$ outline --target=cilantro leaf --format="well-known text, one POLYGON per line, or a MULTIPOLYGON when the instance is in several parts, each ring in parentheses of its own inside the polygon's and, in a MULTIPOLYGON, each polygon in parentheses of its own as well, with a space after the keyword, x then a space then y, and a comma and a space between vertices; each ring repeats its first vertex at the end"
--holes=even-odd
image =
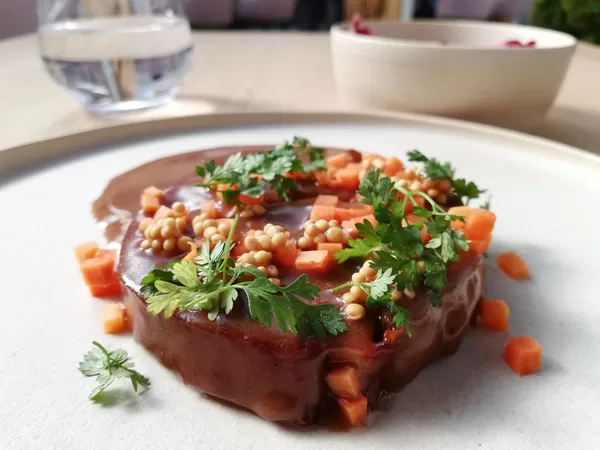
POLYGON ((146 389, 150 386, 150 381, 138 372, 133 369, 134 365, 130 360, 126 351, 122 349, 110 351, 97 342, 93 341, 94 346, 91 351, 85 354, 83 360, 79 364, 79 369, 82 374, 88 377, 96 377, 97 384, 96 388, 92 391, 89 397, 91 401, 98 401, 101 395, 116 379, 123 378, 129 379, 135 392, 140 388, 146 389))

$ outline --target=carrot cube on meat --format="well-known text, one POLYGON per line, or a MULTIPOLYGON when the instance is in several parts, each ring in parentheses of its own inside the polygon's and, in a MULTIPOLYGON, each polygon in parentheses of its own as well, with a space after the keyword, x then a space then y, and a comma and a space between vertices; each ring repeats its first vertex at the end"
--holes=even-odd
POLYGON ((333 370, 326 375, 325 380, 332 393, 338 397, 350 399, 355 399, 361 396, 360 384, 357 369, 354 367, 348 366, 333 370))
POLYGON ((337 169, 345 168, 351 160, 347 152, 342 152, 327 158, 326 162, 328 166, 337 169))
POLYGON ((316 246, 318 250, 324 250, 328 252, 329 257, 329 261, 336 261, 334 257, 335 254, 343 250, 343 245, 340 243, 320 243, 316 246))
POLYGON ((120 333, 129 330, 129 327, 127 315, 127 311, 123 304, 110 304, 106 305, 102 313, 103 328, 105 333, 110 334, 120 333))
POLYGON ((359 175, 360 171, 359 169, 351 168, 345 168, 337 171, 335 175, 338 184, 341 188, 354 190, 358 188, 360 183, 359 175))
POLYGON ((480 240, 474 240, 469 242, 469 249, 473 251, 475 253, 479 255, 481 255, 485 253, 488 249, 490 245, 492 237, 492 235, 489 235, 486 239, 480 240))
POLYGON ((153 216, 160 207, 160 198, 155 196, 146 194, 142 194, 140 199, 141 207, 145 215, 149 216, 153 216))
POLYGON ((315 200, 314 205, 336 206, 338 202, 338 197, 333 195, 318 195, 315 200))
POLYGON ((492 234, 496 219, 496 215, 492 212, 484 209, 473 208, 465 220, 465 234, 468 240, 483 240, 492 234))
POLYGON ((95 256, 82 262, 80 266, 84 280, 87 285, 105 285, 110 284, 114 277, 114 268, 116 256, 116 250, 98 250, 95 256))
POLYGON ((327 270, 329 258, 328 251, 326 250, 312 250, 310 251, 302 251, 296 256, 295 266, 297 270, 304 271, 324 272, 327 270))
POLYGON ((530 274, 528 264, 517 254, 513 252, 503 252, 498 255, 496 261, 499 268, 506 274, 510 277, 516 279, 521 279, 528 278, 530 274))
POLYGON ((482 326, 488 329, 498 331, 505 331, 508 329, 510 310, 507 304, 502 300, 493 300, 483 299, 480 308, 480 318, 482 326))
POLYGON ((357 427, 366 421, 367 417, 367 398, 361 396, 357 399, 353 399, 337 398, 337 401, 344 416, 350 426, 357 427))
POLYGON ((84 261, 91 258, 95 256, 99 249, 99 247, 97 243, 93 241, 87 241, 89 242, 84 242, 78 245, 74 249, 75 255, 80 265, 84 261))
POLYGON ((508 339, 505 345, 503 356, 505 361, 513 371, 520 375, 527 375, 535 372, 541 367, 541 360, 542 348, 536 340, 530 336, 522 336, 520 337, 513 337, 508 339))
POLYGON ((329 221, 334 219, 335 213, 335 206, 321 205, 314 205, 311 212, 310 219, 315 222, 322 219, 329 221))

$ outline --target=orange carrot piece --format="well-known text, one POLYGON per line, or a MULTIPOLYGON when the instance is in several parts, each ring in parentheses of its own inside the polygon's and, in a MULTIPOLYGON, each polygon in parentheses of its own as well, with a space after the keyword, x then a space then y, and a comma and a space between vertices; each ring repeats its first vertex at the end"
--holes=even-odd
POLYGON ((265 196, 263 195, 260 196, 256 198, 243 194, 239 194, 239 201, 244 204, 251 205, 260 205, 264 204, 265 200, 265 196))
POLYGON ((514 279, 521 279, 528 278, 530 274, 528 265, 519 255, 514 252, 503 252, 498 255, 496 261, 499 268, 506 274, 510 277, 514 279))
POLYGON ((212 219, 217 219, 219 215, 214 201, 209 201, 204 204, 201 208, 201 213, 205 213, 212 219))
POLYGON ((335 213, 335 207, 326 205, 314 205, 311 212, 310 220, 315 221, 323 219, 329 221, 334 219, 335 213))
POLYGON ((358 231, 356 227, 356 223, 364 223, 364 221, 369 221, 374 226, 376 226, 376 220, 373 214, 368 215, 348 220, 341 223, 343 229, 347 230, 352 237, 356 238, 358 235, 358 231))
POLYGON ((469 249, 476 253, 476 254, 481 255, 487 251, 490 245, 492 237, 492 235, 489 235, 486 239, 480 240, 476 240, 469 242, 469 249))
POLYGON ((350 426, 357 427, 367 420, 367 397, 362 396, 357 399, 351 399, 337 398, 337 401, 344 416, 350 426))
POLYGON ((340 187, 347 189, 357 189, 360 183, 359 176, 360 170, 353 168, 345 168, 337 171, 335 177, 340 187))
POLYGON ((296 259, 298 254, 298 250, 294 242, 287 242, 283 248, 277 249, 273 251, 273 259, 276 264, 283 267, 288 268, 296 268, 296 259))
POLYGON ((483 327, 495 331, 507 331, 509 323, 510 310, 507 304, 502 300, 494 300, 484 299, 481 301, 480 312, 480 320, 483 327))
POLYGON ((189 242, 190 248, 190 250, 183 259, 184 260, 189 261, 193 261, 198 255, 198 247, 195 242, 189 242))
POLYGON ((80 265, 84 261, 91 258, 95 256, 99 249, 98 244, 94 241, 89 241, 81 243, 74 248, 75 255, 78 262, 80 265))
POLYGON ((468 240, 485 240, 492 234, 496 220, 496 216, 493 212, 483 209, 473 208, 470 214, 465 218, 465 234, 468 240))
POLYGON ((103 328, 105 333, 110 334, 114 334, 129 331, 129 325, 127 317, 127 311, 123 304, 110 304, 106 305, 102 313, 103 328))
POLYGON ((367 153, 369 154, 364 154, 362 157, 362 161, 366 161, 370 162, 374 160, 375 159, 385 159, 380 156, 380 155, 373 153, 367 153))
POLYGON ((89 290, 91 295, 95 297, 103 297, 118 296, 122 294, 122 285, 118 275, 115 271, 110 277, 105 284, 96 284, 88 285, 89 290))
POLYGON ((80 266, 84 280, 87 285, 108 285, 113 280, 115 272, 114 269, 116 254, 115 250, 98 250, 95 256, 82 262, 80 266))
POLYGON ((145 188, 143 192, 143 195, 147 195, 155 197, 159 199, 160 200, 162 200, 163 196, 163 191, 155 186, 150 186, 146 188, 145 188))
POLYGON ((315 200, 314 205, 336 206, 339 200, 337 196, 331 195, 318 195, 315 200))
POLYGON ((327 270, 329 258, 328 251, 326 250, 312 250, 310 251, 303 251, 299 252, 296 258, 295 265, 296 269, 301 271, 305 271, 324 272, 327 270))
POLYGON ((160 207, 160 199, 152 195, 142 194, 140 200, 141 207, 145 215, 149 216, 153 216, 160 207))
POLYGON ((338 169, 345 168, 351 160, 347 152, 343 152, 337 154, 330 157, 326 159, 327 166, 332 167, 338 169))
POLYGON ((328 252, 329 257, 329 261, 337 261, 334 257, 335 254, 343 250, 343 245, 340 243, 320 243, 316 246, 318 250, 324 250, 328 252))
POLYGON ((390 157, 385 160, 384 173, 386 176, 391 177, 404 169, 404 165, 403 165, 402 161, 395 157, 390 157))
POLYGON ((542 348, 538 342, 531 336, 522 336, 509 338, 506 343, 504 348, 503 357, 505 361, 513 371, 520 375, 527 375, 535 372, 540 368, 541 364, 542 348))
POLYGON ((361 396, 360 384, 357 370, 355 367, 347 366, 341 368, 335 369, 328 373, 325 378, 326 383, 333 394, 339 397, 350 399, 355 399, 361 396))

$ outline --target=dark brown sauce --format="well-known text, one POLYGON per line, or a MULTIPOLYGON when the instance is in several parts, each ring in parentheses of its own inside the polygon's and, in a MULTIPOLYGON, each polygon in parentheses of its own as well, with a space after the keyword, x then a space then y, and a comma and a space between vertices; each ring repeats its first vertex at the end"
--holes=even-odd
MULTIPOLYGON (((451 274, 443 308, 434 308, 424 292, 418 291, 415 299, 404 298, 403 304, 411 313, 410 324, 413 336, 399 335, 385 312, 369 308, 367 319, 349 323, 349 331, 326 340, 304 339, 282 331, 274 324, 269 328, 249 319, 246 302, 238 300, 230 315, 220 314, 216 321, 209 321, 205 311, 186 311, 168 320, 148 313, 139 291, 140 280, 153 268, 181 256, 172 254, 159 256, 139 250, 142 235, 137 229, 140 192, 147 186, 154 185, 165 190, 165 205, 180 200, 195 214, 213 195, 195 185, 194 165, 211 158, 221 162, 236 151, 257 152, 267 146, 222 148, 171 156, 143 165, 114 179, 93 206, 94 216, 105 228, 107 239, 122 244, 119 269, 123 281, 130 290, 127 303, 134 320, 134 336, 166 366, 178 372, 186 384, 198 387, 207 395, 240 405, 270 420, 307 424, 319 417, 321 423, 335 416, 324 380, 325 371, 339 365, 352 365, 358 369, 363 390, 372 408, 385 393, 397 390, 409 382, 429 363, 456 350, 473 314, 482 290, 483 269, 478 260, 451 274)), ((332 193, 305 182, 300 187, 296 200, 288 204, 270 206, 267 215, 257 220, 240 220, 240 232, 270 223, 284 226, 295 238, 300 235, 302 226, 309 216, 312 200, 318 193, 332 193)), ((331 288, 347 281, 357 268, 355 262, 334 267, 325 274, 309 274, 309 279, 323 289, 318 302, 344 304, 331 288)), ((282 275, 283 281, 294 279, 300 274, 294 269, 282 275)), ((347 202, 355 193, 347 191, 334 191, 347 202)))

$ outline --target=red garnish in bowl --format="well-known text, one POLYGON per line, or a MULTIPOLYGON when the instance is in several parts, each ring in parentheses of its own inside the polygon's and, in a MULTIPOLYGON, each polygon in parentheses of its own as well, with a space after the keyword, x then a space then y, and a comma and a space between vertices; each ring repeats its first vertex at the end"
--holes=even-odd
POLYGON ((367 27, 362 25, 362 18, 360 14, 359 13, 355 13, 352 18, 351 25, 353 31, 358 34, 367 35, 372 35, 372 34, 371 30, 367 27))
POLYGON ((520 41, 516 40, 511 40, 504 43, 505 47, 520 48, 532 48, 536 47, 536 42, 534 41, 530 41, 526 43, 521 43, 520 41))

